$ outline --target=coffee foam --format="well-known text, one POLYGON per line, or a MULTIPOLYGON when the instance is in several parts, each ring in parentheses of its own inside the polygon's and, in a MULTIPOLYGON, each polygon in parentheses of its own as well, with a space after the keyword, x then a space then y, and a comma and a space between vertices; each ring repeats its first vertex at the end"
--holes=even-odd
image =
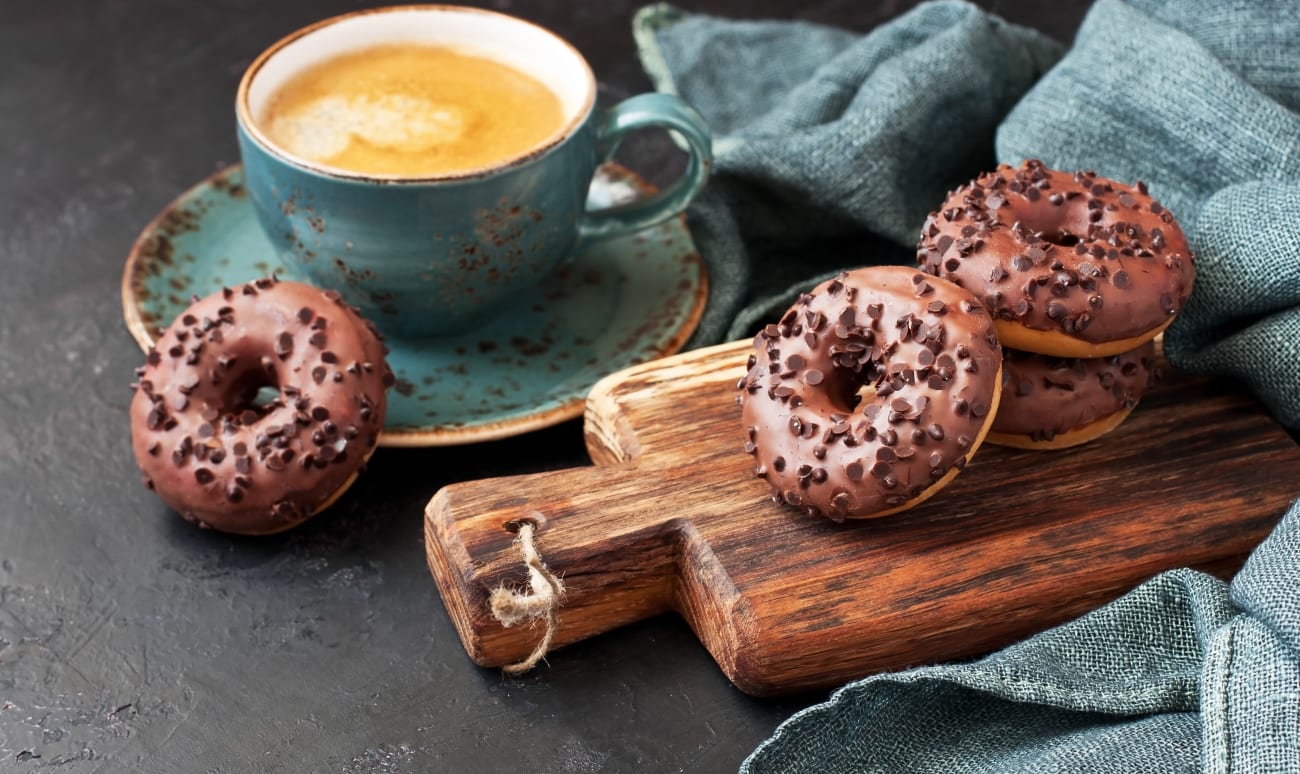
POLYGON ((437 146, 456 142, 462 138, 469 122, 466 107, 401 93, 395 94, 342 96, 326 95, 300 105, 293 111, 277 115, 268 127, 269 131, 286 150, 305 159, 326 162, 346 151, 351 144, 358 141, 377 147, 404 153, 417 153, 432 150, 437 146))

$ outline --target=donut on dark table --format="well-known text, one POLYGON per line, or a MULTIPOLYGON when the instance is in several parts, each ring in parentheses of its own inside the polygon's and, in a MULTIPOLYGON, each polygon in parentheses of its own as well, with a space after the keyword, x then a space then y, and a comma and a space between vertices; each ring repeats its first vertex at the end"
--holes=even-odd
POLYGON ((267 534, 291 528, 329 505, 351 482, 376 445, 386 412, 386 389, 393 381, 382 342, 372 326, 334 292, 266 277, 192 303, 163 334, 138 370, 130 409, 133 449, 146 484, 189 522, 232 533, 267 534), (278 392, 269 402, 257 406, 256 393, 269 386, 278 392))
POLYGON ((755 474, 770 484, 773 500, 836 520, 882 517, 922 503, 954 478, 980 446, 998 408, 1002 360, 993 320, 977 299, 957 286, 906 267, 888 266, 847 271, 806 293, 781 318, 758 333, 746 375, 738 382, 748 452, 755 457, 755 474))
POLYGON ((1171 213, 1150 196, 1143 182, 1130 186, 1086 172, 1066 173, 1050 169, 1031 159, 1017 169, 1004 165, 951 192, 940 208, 927 218, 916 250, 921 269, 961 285, 981 299, 996 318, 1000 342, 1006 347, 1060 357, 1103 357, 1130 351, 1159 334, 1185 305, 1194 283, 1194 260, 1185 237, 1171 213))

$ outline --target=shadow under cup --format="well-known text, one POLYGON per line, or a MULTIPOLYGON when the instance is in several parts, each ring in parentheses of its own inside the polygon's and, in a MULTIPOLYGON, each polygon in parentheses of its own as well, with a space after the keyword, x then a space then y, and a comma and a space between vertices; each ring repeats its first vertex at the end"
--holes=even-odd
POLYGON ((511 297, 541 281, 579 242, 637 231, 680 213, 706 181, 710 160, 710 134, 697 113, 674 95, 649 94, 631 98, 599 117, 595 110, 595 80, 585 59, 565 41, 536 25, 494 12, 446 6, 411 6, 354 13, 324 21, 290 35, 263 53, 246 71, 237 94, 238 137, 247 186, 260 221, 291 272, 320 287, 336 289, 389 336, 424 338, 460 333, 511 309, 511 297), (443 45, 498 61, 539 79, 560 98, 564 127, 532 149, 487 167, 432 177, 406 177, 357 173, 301 158, 272 143, 258 125, 269 100, 284 83, 308 67, 346 53, 393 43, 443 45), (623 133, 647 126, 670 128, 686 141, 691 156, 682 179, 646 200, 592 213, 586 210, 587 193, 597 165, 610 157, 623 133))

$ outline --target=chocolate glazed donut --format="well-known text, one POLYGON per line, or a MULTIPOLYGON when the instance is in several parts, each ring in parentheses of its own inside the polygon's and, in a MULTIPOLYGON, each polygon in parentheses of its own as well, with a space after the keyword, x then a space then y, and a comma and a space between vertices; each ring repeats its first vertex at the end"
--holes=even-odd
POLYGON ((997 409, 1001 385, 1001 355, 993 322, 981 304, 962 288, 905 267, 891 266, 848 271, 804 294, 777 324, 770 324, 756 336, 747 372, 738 385, 748 452, 756 457, 755 474, 769 483, 775 500, 836 521, 884 516, 919 504, 957 475, 982 442, 997 409))
POLYGON ((146 365, 138 370, 130 412, 134 453, 147 485, 187 520, 205 527, 241 534, 266 534, 289 529, 330 504, 350 483, 376 444, 386 413, 386 387, 393 383, 382 343, 370 324, 334 292, 267 278, 199 300, 185 310, 147 354, 146 365), (264 405, 254 405, 257 392, 271 386, 279 393, 264 405))
POLYGON ((1061 357, 1101 357, 1129 351, 1161 332, 1188 300, 1194 280, 1194 260, 1185 237, 1171 214, 1150 196, 1143 182, 1130 187, 1089 172, 1064 173, 1046 168, 1040 161, 1028 160, 1018 169, 1003 165, 951 193, 940 208, 926 219, 917 249, 918 264, 927 272, 953 281, 978 296, 995 316, 1002 346, 1061 357))
POLYGON ((1120 425, 1155 381, 1155 341, 1149 341, 1134 350, 1105 358, 1056 358, 1003 349, 1004 386, 999 410, 988 437, 990 443, 1029 449, 1060 449, 1088 442, 1120 425))

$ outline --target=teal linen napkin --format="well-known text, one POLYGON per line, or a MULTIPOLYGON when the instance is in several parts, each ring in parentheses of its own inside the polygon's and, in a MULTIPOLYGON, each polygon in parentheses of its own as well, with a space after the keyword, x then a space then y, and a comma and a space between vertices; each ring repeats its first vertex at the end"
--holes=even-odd
MULTIPOLYGON (((950 188, 994 164, 1036 157, 1060 169, 1087 168, 1124 180, 1142 179, 1180 219, 1196 251, 1199 279, 1191 301, 1166 336, 1167 355, 1181 368, 1232 377, 1254 392, 1287 427, 1300 430, 1300 7, 1292 0, 1098 0, 1067 53, 1050 40, 961 2, 946 0, 923 5, 864 36, 796 22, 732 22, 653 5, 638 15, 634 30, 647 71, 659 89, 679 93, 699 108, 718 134, 715 183, 689 216, 716 288, 695 345, 742 336, 790 303, 794 294, 836 269, 877 262, 909 262, 921 221, 950 188)), ((1141 772, 1158 771, 1264 772, 1300 770, 1300 504, 1256 551, 1231 585, 1188 569, 1165 573, 1097 612, 973 663, 931 667, 864 679, 790 719, 744 763, 743 771, 1141 772)))
POLYGON ((1001 119, 1062 52, 1060 45, 1033 31, 1008 24, 963 2, 938 2, 920 6, 900 20, 864 36, 804 23, 737 22, 684 13, 664 4, 643 9, 633 24, 644 67, 659 90, 680 94, 700 110, 715 132, 715 162, 710 186, 688 213, 692 232, 711 273, 711 297, 692 344, 697 346, 743 336, 758 319, 782 310, 809 279, 863 263, 910 261, 922 220, 943 198, 946 191, 993 165, 993 136, 1001 119))

